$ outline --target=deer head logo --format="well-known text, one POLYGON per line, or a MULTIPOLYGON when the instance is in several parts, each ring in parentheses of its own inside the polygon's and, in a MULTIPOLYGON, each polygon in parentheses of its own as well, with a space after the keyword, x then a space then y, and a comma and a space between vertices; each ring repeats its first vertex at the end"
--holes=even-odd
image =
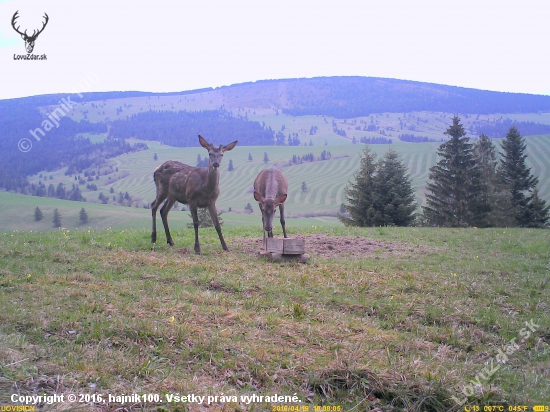
POLYGON ((45 23, 44 21, 43 26, 39 31, 34 30, 31 36, 27 35, 27 30, 24 32, 19 31, 19 25, 16 29, 15 23, 16 25, 16 20, 19 16, 18 15, 18 11, 16 11, 12 19, 12 26, 17 33, 21 35, 21 36, 25 42, 25 46, 28 54, 33 52, 35 42, 39 34, 43 31, 47 24, 49 19, 48 15, 44 12, 45 23))

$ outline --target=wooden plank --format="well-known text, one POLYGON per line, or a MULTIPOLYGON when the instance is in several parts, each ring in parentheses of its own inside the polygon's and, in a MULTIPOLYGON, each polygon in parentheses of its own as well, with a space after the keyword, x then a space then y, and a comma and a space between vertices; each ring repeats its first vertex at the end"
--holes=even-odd
POLYGON ((269 253, 265 251, 260 251, 258 255, 259 257, 271 262, 293 262, 306 263, 310 260, 310 256, 308 254, 292 255, 284 255, 277 253, 269 253))
POLYGON ((296 239, 286 238, 288 239, 284 239, 283 246, 283 254, 290 255, 296 255, 303 254, 305 251, 305 243, 303 239, 296 239))
POLYGON ((283 252, 283 239, 269 238, 270 237, 266 238, 266 251, 272 253, 277 253, 282 254, 283 252))

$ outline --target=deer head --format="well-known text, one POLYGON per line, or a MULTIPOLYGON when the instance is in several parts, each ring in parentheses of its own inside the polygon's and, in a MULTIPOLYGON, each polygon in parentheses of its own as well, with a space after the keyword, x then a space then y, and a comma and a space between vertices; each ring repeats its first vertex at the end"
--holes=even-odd
POLYGON ((271 234, 273 227, 273 219, 277 208, 280 204, 284 203, 287 197, 287 193, 275 199, 265 199, 262 195, 255 191, 254 192, 254 199, 259 203, 263 218, 264 224, 264 230, 271 234))
POLYGON ((215 169, 219 168, 224 152, 229 151, 234 148, 237 143, 237 141, 225 146, 220 144, 220 147, 215 147, 212 143, 208 143, 203 137, 199 135, 199 141, 202 147, 208 150, 209 156, 209 164, 215 169))
POLYGON ((24 32, 19 31, 19 26, 16 28, 15 26, 16 20, 19 16, 18 15, 18 11, 13 15, 12 22, 12 26, 17 33, 20 34, 22 38, 25 42, 25 46, 28 54, 33 52, 35 42, 39 34, 43 31, 47 24, 49 20, 48 14, 44 13, 45 23, 44 21, 43 26, 39 31, 34 30, 31 36, 27 35, 27 30, 24 32))

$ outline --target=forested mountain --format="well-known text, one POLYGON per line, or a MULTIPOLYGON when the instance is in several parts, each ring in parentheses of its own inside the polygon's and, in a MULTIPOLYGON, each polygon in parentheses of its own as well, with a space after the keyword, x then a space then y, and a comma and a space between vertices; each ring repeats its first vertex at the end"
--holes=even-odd
POLYGON ((107 131, 107 125, 103 123, 90 123, 86 121, 76 122, 66 116, 59 119, 59 127, 54 127, 48 131, 44 129, 42 125, 45 119, 33 104, 18 102, 18 104, 0 106, 0 188, 26 193, 30 190, 26 176, 42 171, 50 171, 60 167, 69 166, 68 172, 78 172, 92 164, 130 151, 142 149, 143 145, 131 146, 122 139, 108 139, 104 142, 93 144, 86 138, 78 137, 82 132, 103 133, 107 131), (41 128, 44 134, 37 132, 38 140, 31 135, 29 131, 41 128), (31 150, 26 151, 30 142, 33 146, 31 150))
POLYGON ((4 109, 8 111, 54 105, 58 104, 61 99, 70 96, 79 103, 83 102, 115 99, 119 99, 135 97, 145 97, 179 95, 184 95, 205 92, 213 90, 212 88, 206 88, 188 91, 165 93, 157 93, 133 91, 127 91, 123 92, 119 91, 105 92, 85 92, 81 94, 58 94, 42 95, 19 98, 0 100, 0 115, 5 114, 4 109))
POLYGON ((235 117, 226 110, 219 110, 208 110, 196 112, 180 111, 176 112, 170 111, 150 111, 133 115, 128 119, 113 121, 110 131, 110 136, 124 138, 134 137, 143 140, 156 140, 168 145, 180 147, 191 146, 198 146, 197 136, 201 134, 209 141, 219 143, 227 143, 237 140, 242 146, 259 145, 274 145, 274 133, 272 129, 257 122, 253 122, 241 117, 235 117))
POLYGON ((550 110, 550 96, 496 92, 419 82, 391 79, 363 77, 326 77, 309 79, 292 79, 284 81, 287 103, 282 105, 282 112, 292 115, 325 115, 341 118, 352 118, 377 113, 390 112, 433 111, 453 113, 476 113, 480 114, 497 113, 533 113, 550 110))

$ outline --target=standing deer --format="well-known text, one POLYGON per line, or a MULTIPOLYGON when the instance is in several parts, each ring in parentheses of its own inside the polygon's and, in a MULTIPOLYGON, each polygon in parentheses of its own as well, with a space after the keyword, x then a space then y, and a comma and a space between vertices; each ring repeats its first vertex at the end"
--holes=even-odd
POLYGON ((262 213, 264 247, 266 242, 265 237, 266 230, 269 237, 273 237, 272 226, 275 211, 278 205, 280 212, 280 220, 283 231, 284 238, 287 238, 284 215, 284 203, 287 197, 288 187, 287 179, 284 176, 277 168, 273 167, 261 171, 255 180, 254 185, 254 199, 259 202, 259 206, 262 213))
POLYGON ((199 143, 209 152, 209 168, 194 167, 175 161, 167 161, 157 168, 153 174, 157 192, 155 201, 151 204, 152 212, 152 243, 156 243, 156 212, 161 203, 166 200, 160 211, 163 224, 166 233, 167 243, 172 246, 174 245, 169 229, 167 220, 168 214, 176 201, 188 205, 192 216, 195 233, 195 244, 194 249, 197 254, 201 253, 198 235, 199 222, 197 209, 207 207, 219 237, 223 250, 227 251, 228 249, 222 234, 215 204, 220 192, 219 187, 219 178, 220 174, 219 167, 224 153, 233 149, 238 141, 233 142, 228 145, 216 147, 199 135, 199 143))

